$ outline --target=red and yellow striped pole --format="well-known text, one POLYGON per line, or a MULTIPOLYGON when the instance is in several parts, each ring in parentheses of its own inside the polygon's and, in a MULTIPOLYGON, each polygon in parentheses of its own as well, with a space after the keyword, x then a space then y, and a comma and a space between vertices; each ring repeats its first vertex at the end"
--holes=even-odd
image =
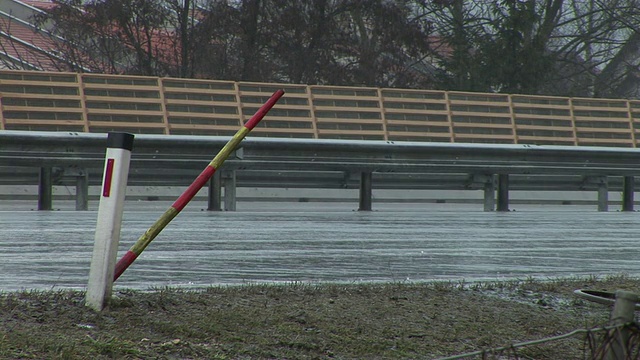
POLYGON ((269 99, 223 147, 209 164, 177 200, 172 205, 138 240, 116 264, 114 276, 114 282, 127 269, 152 241, 166 226, 192 199, 200 189, 201 189, 249 132, 256 126, 275 104, 284 94, 284 90, 277 90, 269 99))

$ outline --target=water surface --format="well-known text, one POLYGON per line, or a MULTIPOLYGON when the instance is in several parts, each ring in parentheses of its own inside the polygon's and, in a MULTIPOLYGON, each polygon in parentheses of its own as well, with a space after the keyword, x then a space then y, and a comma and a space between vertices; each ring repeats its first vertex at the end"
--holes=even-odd
MULTIPOLYGON (((207 212, 197 205, 190 205, 169 224, 116 283, 116 287, 145 288, 164 286, 199 286, 261 282, 320 281, 414 281, 448 279, 462 280, 601 275, 622 273, 640 275, 639 214, 616 212, 600 213, 591 208, 535 207, 507 213, 484 212, 477 206, 452 208, 435 204, 413 205, 379 205, 374 212, 354 212, 351 205, 277 204, 245 204, 236 212, 207 212)), ((71 288, 85 289, 87 280, 98 211, 35 211, 16 206, 16 210, 0 209, 0 290, 71 288)), ((138 204, 126 204, 123 219, 119 257, 156 221, 166 208, 160 204, 138 204)))

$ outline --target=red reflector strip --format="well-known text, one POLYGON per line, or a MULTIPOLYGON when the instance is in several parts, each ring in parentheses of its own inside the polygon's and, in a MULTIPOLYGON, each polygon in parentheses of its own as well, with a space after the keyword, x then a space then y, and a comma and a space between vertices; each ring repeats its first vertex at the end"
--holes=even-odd
POLYGON ((106 165, 104 181, 103 188, 102 196, 105 197, 109 197, 110 195, 111 186, 113 175, 113 171, 115 159, 108 159, 106 165))

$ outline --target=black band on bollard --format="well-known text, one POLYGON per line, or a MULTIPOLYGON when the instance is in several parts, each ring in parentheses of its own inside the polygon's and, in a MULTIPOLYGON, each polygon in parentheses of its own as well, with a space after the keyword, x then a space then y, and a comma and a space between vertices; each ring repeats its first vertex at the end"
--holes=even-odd
POLYGON ((107 148, 119 148, 131 151, 133 146, 134 135, 129 133, 115 132, 109 132, 107 140, 107 148))

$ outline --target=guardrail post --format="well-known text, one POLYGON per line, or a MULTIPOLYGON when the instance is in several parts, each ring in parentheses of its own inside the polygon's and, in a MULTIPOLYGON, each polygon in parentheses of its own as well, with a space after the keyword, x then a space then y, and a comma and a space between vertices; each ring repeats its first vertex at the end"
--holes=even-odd
POLYGON ((224 177, 223 175, 224 181, 224 211, 236 211, 236 171, 234 170, 224 171, 224 177))
POLYGON ((76 210, 88 210, 88 187, 89 189, 88 180, 88 174, 85 170, 81 170, 80 173, 76 177, 76 210))
POLYGON ((498 183, 497 206, 497 211, 509 211, 509 174, 498 174, 498 183))
POLYGON ((126 133, 108 133, 107 148, 105 160, 102 189, 98 212, 98 220, 96 226, 94 246, 90 269, 85 304, 97 311, 101 311, 111 297, 119 242, 122 216, 134 135, 126 133))
POLYGON ((39 174, 38 199, 38 210, 52 210, 52 167, 41 167, 39 174))
POLYGON ((623 186, 622 211, 634 211, 634 196, 635 180, 633 176, 624 176, 623 181, 623 186))
POLYGON ((608 212, 608 180, 607 176, 602 176, 597 179, 598 188, 597 191, 598 197, 597 195, 598 206, 597 210, 601 212, 608 212))
POLYGON ((207 210, 212 211, 222 211, 221 202, 221 188, 222 184, 221 177, 221 173, 216 171, 209 181, 208 204, 207 210))
POLYGON ((487 175, 484 181, 484 212, 491 212, 495 210, 495 188, 496 190, 494 175, 487 175))
POLYGON ((361 172, 360 180, 359 199, 359 211, 372 211, 372 172, 361 172))
MULTIPOLYGON (((635 293, 618 289, 616 292, 616 298, 610 321, 614 326, 618 325, 622 325, 633 322, 635 317, 635 305, 640 299, 635 293)), ((627 329, 620 327, 609 331, 608 338, 612 341, 605 355, 604 359, 609 360, 620 360, 629 358, 627 348, 630 333, 627 329)))

